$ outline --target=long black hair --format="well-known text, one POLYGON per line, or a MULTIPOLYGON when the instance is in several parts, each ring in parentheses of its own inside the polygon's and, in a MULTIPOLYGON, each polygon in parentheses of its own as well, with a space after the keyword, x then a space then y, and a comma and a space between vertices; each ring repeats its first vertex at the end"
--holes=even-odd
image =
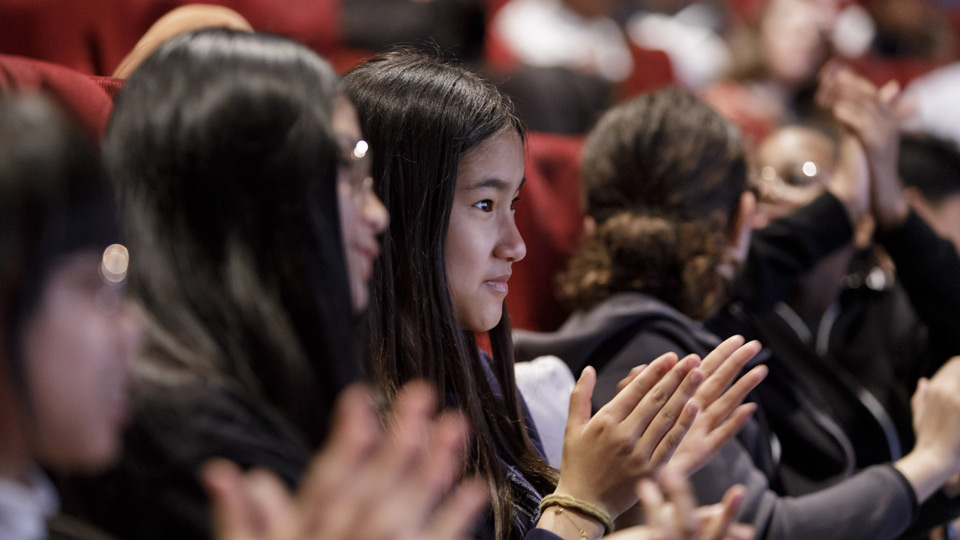
POLYGON ((148 345, 138 365, 160 368, 146 371, 199 378, 234 387, 272 404, 300 431, 308 443, 319 444, 324 438, 332 401, 341 388, 357 376, 353 325, 337 208, 334 137, 330 118, 339 80, 326 62, 306 48, 284 38, 218 29, 183 34, 164 43, 132 74, 121 93, 104 142, 104 154, 109 176, 118 188, 131 248, 141 255, 131 267, 131 291, 148 315, 148 345))
POLYGON ((476 451, 469 468, 487 477, 491 487, 497 539, 507 538, 513 527, 515 498, 502 460, 512 465, 541 493, 552 492, 555 474, 535 452, 528 433, 514 377, 509 318, 506 313, 489 335, 493 355, 488 367, 481 358, 473 333, 462 329, 452 304, 445 264, 445 246, 460 161, 466 152, 505 130, 513 130, 523 138, 523 130, 508 99, 477 76, 460 67, 412 50, 400 50, 381 54, 349 72, 344 79, 346 90, 357 106, 363 129, 373 153, 372 167, 376 192, 391 213, 391 226, 383 241, 383 253, 375 267, 370 315, 370 334, 373 374, 388 396, 412 378, 423 378, 435 384, 443 395, 451 397, 468 417, 476 440, 476 451), (492 384, 500 385, 502 396, 497 396, 492 384))

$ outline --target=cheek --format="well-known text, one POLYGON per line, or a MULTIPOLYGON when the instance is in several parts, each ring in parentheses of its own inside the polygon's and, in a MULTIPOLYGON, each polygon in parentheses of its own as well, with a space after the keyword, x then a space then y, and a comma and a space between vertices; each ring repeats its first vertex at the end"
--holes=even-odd
POLYGON ((65 303, 40 312, 28 329, 24 350, 28 365, 28 376, 30 392, 34 451, 39 459, 51 464, 68 466, 79 465, 100 465, 113 459, 119 446, 119 424, 110 416, 113 414, 109 383, 116 384, 121 375, 105 368, 117 354, 111 339, 114 333, 109 326, 112 322, 93 310, 78 309, 65 303))
POLYGON ((337 190, 338 196, 338 211, 340 215, 341 228, 341 232, 343 239, 343 243, 346 248, 350 243, 351 235, 354 234, 358 227, 358 212, 353 201, 352 192, 352 188, 344 182, 338 181, 338 186, 337 190))

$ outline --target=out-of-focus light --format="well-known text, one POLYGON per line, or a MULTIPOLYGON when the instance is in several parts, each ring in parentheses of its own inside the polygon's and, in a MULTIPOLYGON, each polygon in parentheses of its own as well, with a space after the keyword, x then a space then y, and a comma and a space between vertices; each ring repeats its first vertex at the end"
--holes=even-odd
POLYGON ((369 148, 369 146, 367 142, 363 140, 359 140, 356 145, 353 151, 354 156, 358 159, 363 158, 367 152, 369 148))
POLYGON ((806 161, 802 166, 802 171, 807 177, 811 177, 815 176, 818 172, 818 167, 814 162, 810 161, 806 161))
POLYGON ((105 279, 111 282, 118 283, 122 282, 127 276, 129 264, 129 253, 126 247, 120 244, 114 244, 107 247, 103 253, 101 269, 105 279))

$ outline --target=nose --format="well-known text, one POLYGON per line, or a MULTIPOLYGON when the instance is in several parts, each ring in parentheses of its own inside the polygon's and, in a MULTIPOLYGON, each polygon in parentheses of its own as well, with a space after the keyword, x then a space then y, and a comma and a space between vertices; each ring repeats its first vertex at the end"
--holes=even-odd
POLYGON ((509 262, 517 262, 523 259, 526 254, 526 245, 516 225, 515 219, 512 213, 505 218, 501 228, 501 234, 500 239, 494 251, 494 255, 509 262))
POLYGON ((376 234, 384 233, 389 223, 389 212, 377 196, 373 190, 369 190, 365 199, 363 210, 363 218, 369 224, 376 234))

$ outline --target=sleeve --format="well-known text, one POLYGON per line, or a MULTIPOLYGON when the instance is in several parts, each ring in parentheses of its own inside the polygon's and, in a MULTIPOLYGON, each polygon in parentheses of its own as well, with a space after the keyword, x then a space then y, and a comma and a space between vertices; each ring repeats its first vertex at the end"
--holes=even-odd
POLYGON ((524 536, 524 540, 562 540, 562 538, 554 533, 545 529, 535 528, 530 531, 524 536))
POLYGON ((755 230, 752 235, 750 248, 742 271, 734 284, 734 298, 743 303, 750 312, 761 313, 770 309, 785 296, 797 276, 810 269, 823 257, 848 243, 852 239, 853 230, 846 211, 838 199, 826 191, 811 203, 792 214, 778 219, 762 229, 755 230))
POLYGON ((815 538, 819 540, 885 540, 898 537, 911 523, 916 513, 917 502, 912 489, 903 477, 890 464, 870 467, 828 488, 801 497, 783 497, 770 490, 767 478, 755 468, 749 455, 739 441, 735 439, 722 448, 714 458, 691 478, 697 497, 701 504, 709 504, 720 501, 725 490, 735 484, 744 484, 747 490, 739 519, 755 526, 757 539, 772 540, 787 540, 815 538))
MULTIPOLYGON (((771 489, 768 477, 759 467, 748 448, 759 449, 767 445, 767 432, 759 422, 751 420, 737 438, 729 442, 699 471, 691 479, 699 504, 718 503, 727 489, 736 484, 743 484, 748 490, 741 508, 740 520, 754 525, 757 539, 772 540, 799 540, 813 538, 820 540, 889 540, 895 538, 909 526, 915 516, 917 504, 914 492, 899 472, 889 465, 871 467, 830 487, 811 494, 798 497, 781 496, 771 489)), ((673 340, 661 334, 647 333, 638 335, 614 357, 599 376, 594 396, 594 406, 602 405, 615 394, 617 382, 637 363, 646 362, 665 352, 673 351, 681 355, 694 351, 684 350, 673 340)))
POLYGON ((960 353, 960 279, 960 258, 951 242, 940 237, 916 214, 911 212, 901 226, 886 233, 878 233, 876 237, 893 259, 900 282, 907 294, 911 304, 918 317, 928 327, 933 364, 923 369, 922 375, 928 375, 949 358, 960 353))

